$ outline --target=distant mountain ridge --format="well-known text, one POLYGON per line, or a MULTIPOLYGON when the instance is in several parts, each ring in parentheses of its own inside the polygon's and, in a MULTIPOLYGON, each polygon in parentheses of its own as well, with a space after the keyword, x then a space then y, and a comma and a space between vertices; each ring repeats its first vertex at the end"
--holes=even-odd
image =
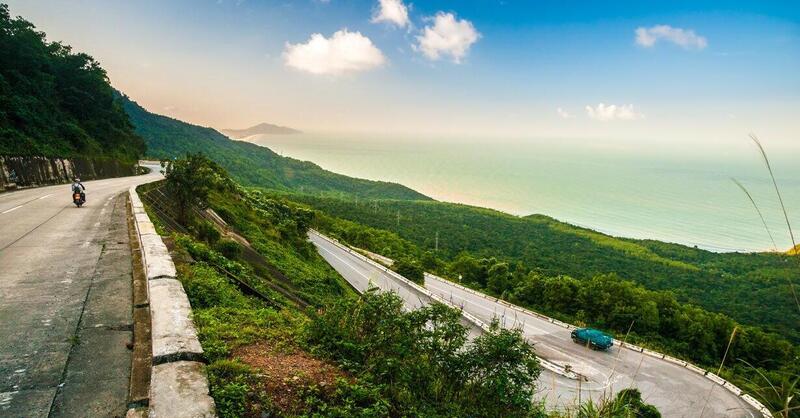
POLYGON ((158 159, 169 159, 189 153, 203 153, 226 169, 232 177, 244 185, 279 190, 301 192, 312 194, 367 199, 432 200, 427 196, 400 184, 354 178, 325 170, 313 163, 280 156, 268 148, 247 142, 234 140, 211 128, 194 125, 165 116, 151 113, 123 95, 119 99, 136 131, 147 143, 147 157, 158 159))
POLYGON ((250 136, 263 134, 266 135, 279 135, 298 134, 303 132, 292 128, 266 123, 261 123, 245 129, 221 129, 220 132, 233 139, 242 139, 250 136))

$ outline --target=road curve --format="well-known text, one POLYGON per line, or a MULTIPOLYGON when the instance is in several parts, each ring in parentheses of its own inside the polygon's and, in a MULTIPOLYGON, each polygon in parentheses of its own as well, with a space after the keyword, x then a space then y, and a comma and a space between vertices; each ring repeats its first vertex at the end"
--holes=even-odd
MULTIPOLYGON (((664 417, 699 417, 702 410, 702 418, 743 417, 753 418, 761 415, 740 398, 709 380, 681 366, 627 349, 614 348, 608 352, 597 352, 571 342, 569 330, 527 313, 475 295, 434 276, 426 275, 426 288, 434 294, 448 301, 485 322, 497 317, 504 326, 521 328, 526 338, 534 344, 538 355, 557 364, 569 364, 573 370, 585 376, 589 380, 581 382, 563 377, 544 369, 539 380, 537 398, 546 400, 548 405, 561 409, 574 407, 579 401, 608 397, 620 390, 632 386, 638 388, 646 401, 655 405, 664 417)), ((362 291, 372 284, 384 290, 397 290, 410 309, 430 301, 421 299, 380 267, 364 261, 353 253, 312 233, 310 237, 320 253, 337 271, 357 289, 362 291)))
POLYGON ((128 241, 124 193, 129 187, 159 179, 158 167, 149 174, 84 182, 88 201, 82 209, 72 205, 70 185, 49 186, 0 194, 0 416, 112 416, 126 411, 130 354, 125 344, 130 341, 131 313, 130 249, 128 241))

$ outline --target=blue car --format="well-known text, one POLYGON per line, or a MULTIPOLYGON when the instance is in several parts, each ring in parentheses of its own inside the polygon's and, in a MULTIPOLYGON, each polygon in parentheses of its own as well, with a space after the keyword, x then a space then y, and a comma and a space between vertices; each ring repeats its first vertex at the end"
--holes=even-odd
POLYGON ((572 331, 571 335, 572 341, 578 344, 585 345, 594 350, 607 350, 613 346, 613 337, 596 329, 588 328, 581 328, 572 331))

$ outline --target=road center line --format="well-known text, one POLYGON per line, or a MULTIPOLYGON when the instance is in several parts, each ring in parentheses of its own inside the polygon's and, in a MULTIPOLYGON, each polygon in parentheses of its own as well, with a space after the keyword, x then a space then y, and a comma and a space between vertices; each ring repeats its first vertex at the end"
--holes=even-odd
POLYGON ((11 212, 24 206, 25 205, 20 205, 15 207, 2 212, 1 214, 5 214, 11 212))

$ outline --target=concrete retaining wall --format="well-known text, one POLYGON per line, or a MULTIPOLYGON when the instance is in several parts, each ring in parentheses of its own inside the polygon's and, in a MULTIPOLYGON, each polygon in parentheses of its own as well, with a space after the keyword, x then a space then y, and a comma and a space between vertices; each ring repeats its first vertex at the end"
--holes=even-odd
POLYGON ((132 175, 137 173, 134 165, 127 165, 115 160, 107 159, 74 158, 69 159, 46 157, 22 157, 0 156, 0 191, 54 184, 70 183, 75 177, 79 177, 83 180, 89 180, 132 175))
POLYGON ((152 365, 149 404, 149 417, 182 418, 208 418, 216 416, 214 402, 210 395, 202 357, 203 352, 192 319, 191 307, 181 283, 177 280, 175 267, 167 248, 153 226, 134 187, 129 190, 132 211, 135 219, 136 234, 141 244, 143 268, 147 279, 152 336, 152 365))

